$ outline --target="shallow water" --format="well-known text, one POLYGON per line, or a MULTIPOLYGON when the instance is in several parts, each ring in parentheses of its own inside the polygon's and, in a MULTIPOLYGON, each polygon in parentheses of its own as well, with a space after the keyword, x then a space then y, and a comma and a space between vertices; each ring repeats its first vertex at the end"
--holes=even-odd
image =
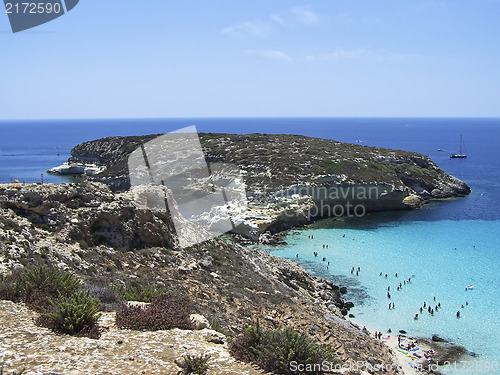
POLYGON ((356 316, 354 322, 385 332, 389 327, 395 332, 403 329, 413 336, 428 337, 435 333, 461 345, 478 355, 474 360, 489 361, 497 360, 500 347, 496 341, 500 326, 499 319, 498 278, 500 241, 496 235, 500 229, 499 221, 415 221, 398 223, 392 219, 385 221, 386 214, 374 214, 365 218, 367 225, 363 225, 363 220, 352 220, 328 221, 317 224, 306 230, 292 231, 285 239, 288 245, 270 249, 273 254, 296 261, 318 276, 330 278, 339 284, 349 286, 346 299, 354 302, 355 306, 350 312, 356 316), (422 314, 418 309, 425 303, 434 307, 441 302, 441 308, 431 316, 426 308, 422 314), (360 267, 359 275, 351 274, 352 267, 360 267), (475 288, 465 292, 465 286, 473 284, 475 288), (388 303, 394 303, 395 308, 389 310, 388 303), (462 313, 460 319, 455 318, 458 310, 462 313), (419 320, 412 319, 419 312, 419 320), (387 296, 389 286, 391 299, 387 296), (403 288, 397 290, 400 282, 403 288), (318 257, 312 255, 316 250, 318 257), (328 249, 322 247, 328 243, 328 249))

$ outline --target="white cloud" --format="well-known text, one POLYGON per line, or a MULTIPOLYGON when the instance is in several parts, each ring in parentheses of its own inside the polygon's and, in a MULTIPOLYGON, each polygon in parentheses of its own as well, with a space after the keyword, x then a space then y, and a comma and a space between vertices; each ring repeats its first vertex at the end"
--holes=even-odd
POLYGON ((332 52, 320 54, 310 55, 306 56, 305 60, 310 62, 319 61, 331 61, 344 59, 367 58, 371 58, 380 60, 399 61, 410 59, 418 58, 420 56, 418 54, 408 53, 392 52, 384 51, 373 51, 362 49, 352 49, 348 50, 344 49, 337 49, 332 52))
POLYGON ((306 57, 306 61, 324 61, 344 59, 350 59, 360 57, 368 54, 367 50, 360 49, 344 50, 340 50, 336 49, 335 51, 328 53, 317 55, 310 55, 306 57))
POLYGON ((254 21, 249 21, 238 24, 222 29, 222 33, 229 35, 233 37, 240 37, 249 35, 259 37, 264 37, 269 34, 271 28, 265 23, 259 20, 254 21))
POLYGON ((280 61, 284 61, 290 63, 294 60, 290 57, 290 56, 283 52, 278 50, 245 50, 244 53, 261 57, 268 59, 280 61))
POLYGON ((272 20, 281 26, 285 26, 286 24, 285 20, 280 16, 278 15, 272 15, 270 16, 271 20, 272 20))
POLYGON ((299 20, 301 23, 308 24, 314 24, 319 22, 320 18, 318 14, 311 10, 311 6, 296 6, 291 9, 290 12, 296 16, 299 20))
POLYGON ((296 26, 300 24, 310 25, 318 23, 320 21, 320 17, 318 14, 311 10, 311 6, 297 6, 279 14, 271 14, 265 20, 259 19, 240 23, 222 29, 221 32, 235 38, 238 38, 246 36, 261 37, 265 37, 278 27, 296 26))

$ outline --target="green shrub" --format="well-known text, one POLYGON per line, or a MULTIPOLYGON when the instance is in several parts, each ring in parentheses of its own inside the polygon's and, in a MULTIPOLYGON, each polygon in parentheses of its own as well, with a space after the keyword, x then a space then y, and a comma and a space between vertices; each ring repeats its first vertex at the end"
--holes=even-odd
POLYGON ((56 299, 60 296, 67 297, 77 291, 80 287, 80 282, 76 277, 69 273, 56 268, 42 265, 23 269, 20 273, 16 281, 16 289, 20 299, 27 303, 33 308, 39 310, 50 305, 50 299, 56 299))
POLYGON ((100 316, 99 311, 100 301, 90 296, 87 290, 73 293, 70 297, 61 296, 56 302, 51 300, 52 308, 49 312, 42 314, 40 321, 42 324, 53 330, 69 334, 77 334, 84 330, 90 331, 96 324, 100 316))
POLYGON ((15 279, 14 281, 12 277, 8 277, 1 275, 0 276, 0 300, 8 300, 15 301, 18 299, 17 297, 15 279))
POLYGON ((332 161, 334 160, 328 159, 324 159, 321 164, 321 166, 325 169, 334 169, 339 167, 339 163, 332 161))
POLYGON ((210 355, 202 355, 196 356, 187 355, 183 356, 184 362, 182 366, 184 369, 184 373, 188 374, 192 374, 205 375, 209 367, 207 362, 210 358, 210 355))
POLYGON ((243 334, 232 341, 230 349, 233 356, 237 359, 248 362, 252 362, 258 365, 266 371, 285 375, 292 374, 297 374, 297 372, 292 372, 290 366, 291 362, 311 366, 312 370, 307 372, 307 374, 322 374, 321 368, 314 368, 314 365, 319 366, 325 361, 334 362, 334 357, 331 348, 327 346, 323 346, 317 343, 310 337, 304 333, 300 333, 289 328, 274 330, 263 330, 257 322, 257 326, 249 326, 243 334))
POLYGON ((121 295, 125 300, 130 301, 146 302, 147 303, 151 302, 154 297, 158 297, 162 295, 166 294, 166 290, 153 287, 142 287, 138 285, 129 285, 125 286, 113 286, 114 291, 121 295))
POLYGON ((173 295, 163 295, 158 297, 154 297, 150 305, 146 307, 134 306, 125 305, 122 309, 116 313, 116 325, 120 328, 139 330, 165 330, 174 328, 187 329, 192 329, 193 325, 190 319, 191 309, 191 303, 187 296, 173 295))

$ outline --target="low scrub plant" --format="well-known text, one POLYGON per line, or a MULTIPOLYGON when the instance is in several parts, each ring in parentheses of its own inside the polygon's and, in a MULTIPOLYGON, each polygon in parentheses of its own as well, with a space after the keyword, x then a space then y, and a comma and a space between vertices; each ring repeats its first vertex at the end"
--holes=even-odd
POLYGON ((186 374, 192 374, 205 375, 207 372, 209 367, 208 364, 208 360, 210 359, 210 355, 185 355, 183 358, 183 362, 181 367, 183 367, 183 372, 186 374))
POLYGON ((45 308, 50 306, 50 300, 59 298, 59 296, 63 296, 68 297, 78 290, 81 286, 80 282, 76 277, 69 273, 53 267, 41 265, 23 268, 21 271, 16 271, 2 281, 0 281, 0 289, 3 294, 0 298, 9 299, 15 301, 22 301, 35 310, 41 311, 45 308))
POLYGON ((302 367, 308 369, 307 374, 323 374, 320 365, 325 361, 333 363, 335 360, 332 351, 330 347, 318 344, 315 340, 306 334, 298 332, 288 327, 283 329, 271 330, 264 330, 258 323, 254 326, 247 327, 244 333, 236 338, 231 342, 230 351, 236 359, 248 362, 253 362, 266 371, 285 375, 292 374, 303 374, 295 370, 302 367), (302 366, 292 368, 291 363, 302 366))
POLYGON ((98 299, 91 297, 88 292, 83 290, 75 292, 69 297, 60 296, 56 301, 50 300, 52 306, 49 310, 41 315, 39 319, 40 324, 57 331, 73 335, 93 331, 100 316, 99 309, 101 303, 98 299))
POLYGON ((193 325, 190 319, 191 309, 191 305, 190 301, 186 296, 170 294, 154 297, 149 305, 144 307, 125 305, 116 315, 116 323, 118 327, 127 329, 156 331, 157 330, 166 330, 174 328, 187 329, 192 329, 193 325))
POLYGON ((150 303, 154 297, 160 296, 167 293, 164 289, 160 289, 153 287, 143 287, 139 285, 128 285, 126 286, 117 286, 113 287, 114 291, 122 296, 125 300, 130 301, 134 301, 150 303))

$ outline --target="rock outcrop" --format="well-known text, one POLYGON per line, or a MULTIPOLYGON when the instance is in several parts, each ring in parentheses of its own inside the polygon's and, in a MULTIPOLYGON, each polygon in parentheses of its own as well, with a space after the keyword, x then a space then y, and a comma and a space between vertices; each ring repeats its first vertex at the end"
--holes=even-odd
MULTIPOLYGON (((465 183, 443 171, 427 156, 418 153, 342 143, 336 141, 292 135, 251 134, 247 135, 202 133, 200 139, 207 163, 230 163, 239 166, 245 180, 247 195, 250 203, 248 213, 242 218, 243 224, 234 231, 256 241, 264 231, 274 232, 305 224, 319 218, 335 216, 359 216, 369 211, 394 210, 417 208, 428 200, 461 197, 470 193, 470 189, 465 183)), ((111 137, 83 143, 73 148, 68 163, 80 165, 85 163, 106 168, 103 172, 87 177, 93 181, 100 181, 110 186, 113 191, 129 189, 127 156, 142 144, 153 139, 159 135, 129 137, 111 137)))
MULTIPOLYGON (((220 327, 228 334, 236 334, 257 319, 267 328, 287 326, 312 335, 321 342, 331 345, 339 359, 345 363, 363 361, 373 364, 393 364, 397 373, 395 360, 388 348, 342 318, 349 305, 341 297, 341 286, 312 276, 297 264, 254 249, 238 246, 219 239, 205 242, 182 250, 178 250, 169 217, 161 212, 153 212, 137 205, 130 192, 114 193, 105 185, 99 183, 30 185, 12 184, 0 185, 0 271, 4 273, 36 263, 48 263, 76 274, 89 289, 116 286, 153 287, 185 294, 192 302, 199 328, 209 323, 212 328, 220 327)), ((4 362, 4 370, 13 370, 32 365, 28 372, 99 373, 134 362, 133 366, 149 373, 154 370, 168 371, 177 368, 171 358, 186 352, 198 354, 211 353, 211 346, 201 350, 197 332, 180 331, 149 333, 109 330, 99 340, 71 337, 63 339, 25 322, 32 314, 17 305, 2 302, 0 321, 9 321, 9 327, 0 332, 3 343, 10 343, 7 347, 0 345, 0 357, 4 362), (149 340, 174 353, 164 356, 153 348, 149 340), (55 351, 42 350, 48 342, 58 345, 55 351), (120 352, 118 341, 132 343, 120 352), (26 349, 13 352, 13 347, 26 349), (99 359, 90 358, 97 352, 99 359), (101 370, 95 371, 95 363, 101 370)), ((212 363, 221 362, 222 369, 233 368, 224 348, 216 351, 212 363)), ((212 341, 224 342, 217 333, 209 333, 212 345, 226 345, 212 341)), ((212 373, 239 373, 229 371, 212 373)))

